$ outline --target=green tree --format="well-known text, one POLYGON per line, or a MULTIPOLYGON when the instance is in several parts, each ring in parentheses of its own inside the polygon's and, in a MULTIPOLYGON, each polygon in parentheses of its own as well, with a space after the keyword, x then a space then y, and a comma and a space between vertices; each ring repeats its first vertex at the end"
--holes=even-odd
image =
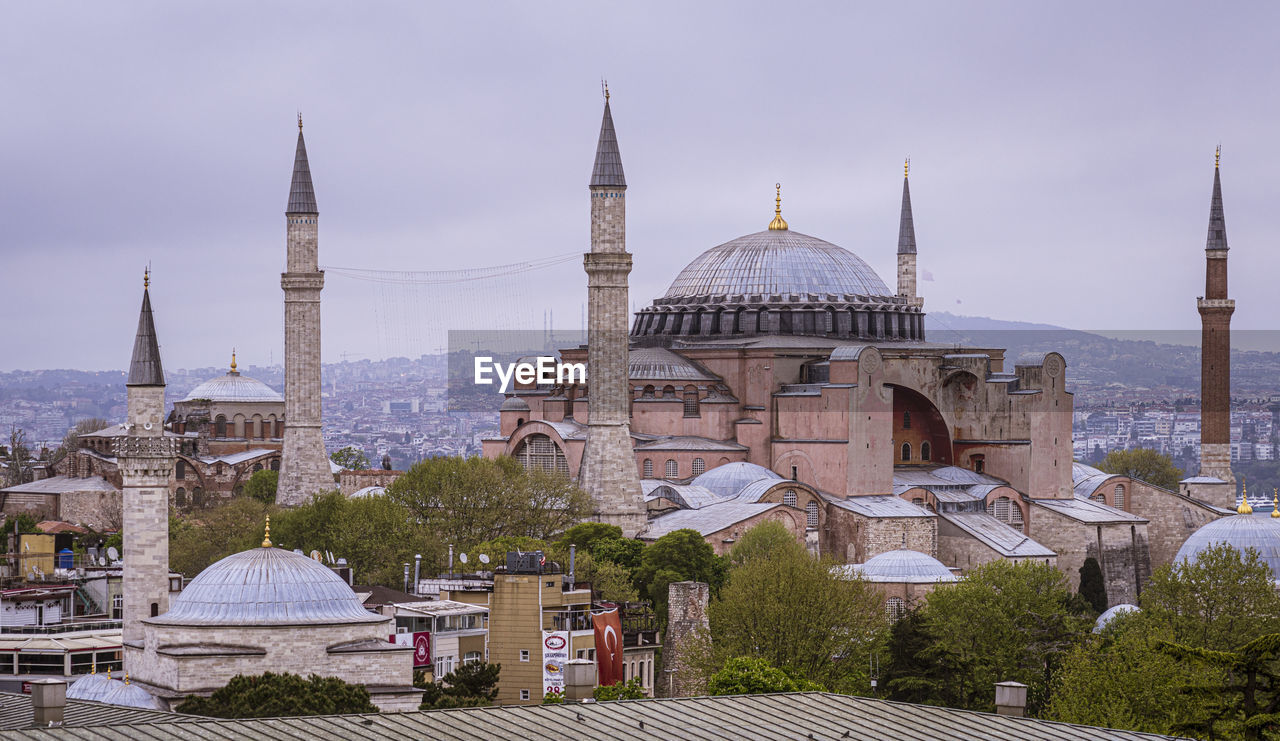
POLYGON ((661 623, 665 624, 669 585, 674 582, 685 581, 698 581, 707 583, 716 592, 723 583, 727 569, 725 560, 715 554, 711 547, 696 530, 680 529, 662 536, 644 550, 640 567, 635 576, 637 589, 652 600, 661 623))
POLYGON ((371 703, 368 692, 363 686, 348 684, 335 677, 322 677, 314 674, 307 678, 287 673, 276 674, 268 672, 257 676, 236 675, 226 686, 214 691, 210 697, 190 697, 177 707, 178 712, 216 718, 255 718, 364 713, 375 713, 379 710, 371 703))
POLYGON ((774 666, 820 683, 833 691, 869 691, 868 660, 886 636, 888 627, 884 609, 883 595, 865 580, 837 577, 829 560, 813 558, 795 539, 771 540, 772 550, 760 552, 733 570, 709 610, 712 644, 720 656, 763 658, 774 666))
POLYGON ((644 699, 646 695, 639 677, 634 677, 625 682, 619 681, 612 685, 596 687, 593 691, 593 699, 600 701, 606 701, 644 699))
POLYGON ((729 555, 729 562, 732 567, 740 566, 757 557, 770 557, 780 551, 784 551, 797 544, 796 538, 781 522, 767 521, 753 527, 745 533, 732 548, 729 555))
POLYGON ((576 545, 580 551, 592 552, 597 542, 606 540, 622 538, 622 530, 619 526, 596 522, 581 522, 567 529, 556 543, 557 548, 567 551, 570 544, 576 545))
POLYGON ((1028 713, 1039 715, 1047 699, 1048 690, 1064 655, 1085 636, 1089 621, 1069 611, 1070 596, 1064 574, 1048 564, 1024 562, 1015 565, 1000 559, 971 570, 961 582, 940 586, 931 592, 923 612, 928 632, 935 640, 927 651, 928 658, 957 667, 952 688, 962 708, 987 711, 994 710, 994 683, 1001 681, 1017 681, 1028 685, 1028 713))
POLYGON ((248 497, 236 497, 226 503, 189 515, 170 528, 170 568, 191 578, 214 562, 231 554, 261 546, 266 518, 273 510, 266 504, 248 497))
POLYGON ((1182 686, 1183 693, 1200 701, 1205 716, 1195 721, 1181 724, 1175 730, 1181 733, 1195 733, 1214 738, 1227 734, 1249 741, 1260 741, 1264 738, 1276 738, 1275 733, 1280 727, 1280 666, 1276 665, 1280 652, 1280 633, 1272 633, 1257 638, 1234 651, 1217 651, 1166 641, 1158 642, 1157 649, 1178 661, 1202 664, 1211 669, 1212 683, 1198 682, 1182 686))
POLYGON ((501 665, 478 662, 474 662, 461 665, 439 682, 427 681, 423 672, 415 672, 415 686, 425 690, 420 710, 443 708, 468 707, 492 705, 497 696, 501 665))
POLYGON ((428 459, 413 465, 388 488, 388 495, 405 506, 419 522, 462 549, 468 550, 477 544, 502 536, 521 536, 547 540, 557 536, 589 514, 592 505, 589 496, 563 475, 539 470, 525 470, 518 461, 506 456, 495 460, 478 457, 464 458, 451 457, 428 459))
POLYGON ((1107 609, 1108 604, 1104 577, 1098 561, 1092 557, 1087 557, 1079 570, 1080 583, 1079 595, 1089 603, 1095 613, 1101 613, 1107 609))
POLYGON ((279 471, 264 469, 253 473, 246 484, 244 490, 245 495, 267 504, 275 504, 279 471))
POLYGON ((369 470, 372 466, 367 456, 362 449, 355 446, 347 446, 334 452, 330 457, 332 462, 349 470, 369 470))
POLYGON ((542 704, 546 705, 557 704, 564 704, 566 701, 564 693, 558 690, 553 689, 544 693, 542 704))
POLYGON ((1227 651, 1236 649, 1257 637, 1280 630, 1280 597, 1275 590, 1271 570, 1255 550, 1249 549, 1243 554, 1228 544, 1222 543, 1201 551, 1194 562, 1180 562, 1157 569, 1142 594, 1141 603, 1144 612, 1171 631, 1171 641, 1199 648, 1227 651))
POLYGON ((1107 473, 1129 476, 1166 489, 1176 491, 1179 482, 1183 477, 1183 472, 1174 465, 1171 458, 1154 450, 1139 448, 1124 450, 1114 450, 1108 453, 1096 467, 1107 473))
POLYGON ((625 568, 633 574, 637 571, 640 565, 645 547, 644 543, 638 540, 619 537, 597 541, 593 546, 591 553, 598 560, 611 562, 625 568))
POLYGON ((797 680, 765 659, 756 657, 734 657, 725 662, 724 667, 712 675, 708 683, 708 693, 714 696, 760 694, 814 690, 822 691, 826 689, 816 683, 805 680, 797 680))
POLYGON ((922 608, 917 607, 909 610, 892 625, 886 647, 887 659, 884 663, 880 677, 881 684, 888 699, 906 702, 953 707, 961 706, 962 701, 952 680, 966 670, 952 654, 930 652, 936 640, 929 630, 922 608))

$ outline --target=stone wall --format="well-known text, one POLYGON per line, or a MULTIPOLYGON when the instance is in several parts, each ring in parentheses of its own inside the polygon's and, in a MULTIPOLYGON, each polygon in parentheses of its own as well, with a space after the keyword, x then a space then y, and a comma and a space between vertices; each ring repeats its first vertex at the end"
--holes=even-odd
POLYGON ((1091 557, 1097 560, 1103 572, 1108 601, 1110 605, 1125 603, 1136 604, 1141 591, 1150 577, 1150 559, 1147 541, 1147 524, 1139 522, 1094 523, 1081 522, 1064 516, 1045 507, 1033 507, 1032 537, 1058 554, 1057 565, 1067 578, 1072 592, 1079 589, 1080 576, 1079 571, 1086 559, 1091 557))
POLYGON ((822 553, 847 563, 863 563, 876 555, 903 547, 910 549, 938 558, 938 525, 936 516, 871 518, 833 504, 828 504, 825 528, 826 540, 822 553))
POLYGON ((1129 479, 1127 510, 1150 521, 1147 528, 1151 570, 1172 563, 1178 551, 1189 536, 1202 526, 1222 516, 1219 512, 1203 503, 1136 479, 1129 479))
POLYGON ((686 581, 670 583, 669 588, 668 624, 663 646, 663 671, 675 670, 667 682, 657 682, 656 693, 660 696, 682 697, 705 694, 705 679, 696 664, 697 654, 709 645, 710 636, 708 616, 709 585, 701 582, 686 581))

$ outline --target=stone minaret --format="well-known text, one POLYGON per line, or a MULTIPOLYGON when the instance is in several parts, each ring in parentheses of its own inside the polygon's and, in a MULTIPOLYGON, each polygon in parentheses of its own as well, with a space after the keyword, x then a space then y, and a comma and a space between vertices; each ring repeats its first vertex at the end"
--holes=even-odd
POLYGON ((918 295, 917 280, 917 251, 909 189, 909 159, 904 164, 904 179, 897 253, 897 293, 899 297, 906 298, 912 306, 921 307, 924 300, 918 295))
POLYGON ((630 405, 628 362, 628 277, 633 261, 625 246, 625 179, 607 94, 590 188, 591 202, 591 252, 585 255, 584 265, 588 278, 588 381, 589 397, 587 438, 579 473, 579 485, 593 497, 596 520, 622 527, 625 537, 634 537, 645 527, 647 520, 629 427, 630 405))
POLYGON ((176 456, 172 440, 164 436, 165 383, 149 295, 149 274, 144 280, 144 293, 127 384, 127 415, 126 434, 115 439, 114 448, 123 485, 123 641, 126 647, 141 646, 143 639, 142 619, 167 612, 169 590, 168 487, 176 456))
POLYGON ((336 488, 324 447, 321 426, 321 310, 320 297, 325 275, 318 269, 318 213, 302 130, 301 116, 289 201, 287 207, 287 264, 281 280, 285 304, 285 427, 277 499, 283 506, 305 503, 312 495, 336 488))
POLYGON ((1230 322, 1235 306, 1234 301, 1228 297, 1227 268, 1228 248, 1218 163, 1220 150, 1215 156, 1215 168, 1206 247, 1206 294, 1197 300, 1197 307, 1202 319, 1201 460, 1200 476, 1218 479, 1231 485, 1229 497, 1217 492, 1212 497, 1206 496, 1211 503, 1234 509, 1235 480, 1230 467, 1230 322))

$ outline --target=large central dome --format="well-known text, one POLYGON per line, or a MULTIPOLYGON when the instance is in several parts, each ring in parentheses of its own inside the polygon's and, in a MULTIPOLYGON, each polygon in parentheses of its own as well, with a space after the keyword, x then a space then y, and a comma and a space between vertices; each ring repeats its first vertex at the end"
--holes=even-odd
POLYGON ((720 295, 783 295, 790 294, 884 296, 893 296, 892 292, 868 264, 856 255, 832 243, 787 229, 769 229, 732 240, 706 251, 684 268, 672 283, 664 298, 675 299, 720 295))

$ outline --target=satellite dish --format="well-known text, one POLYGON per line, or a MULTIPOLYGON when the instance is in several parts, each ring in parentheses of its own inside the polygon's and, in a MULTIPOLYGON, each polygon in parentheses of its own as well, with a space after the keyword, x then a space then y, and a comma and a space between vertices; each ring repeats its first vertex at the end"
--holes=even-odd
POLYGON ((121 559, 119 553, 115 547, 111 545, 108 549, 107 553, 108 557, 111 561, 116 561, 121 559))
POLYGON ((459 559, 461 563, 465 564, 468 563, 468 557, 466 553, 464 552, 459 555, 459 559))
POLYGON ((106 566, 108 563, 107 557, 103 556, 99 556, 98 561, 100 566, 106 566))
POLYGON ((322 561, 322 554, 317 550, 313 550, 309 553, 310 558, 318 562, 322 561))
POLYGON ((488 555, 483 553, 479 555, 479 559, 482 564, 486 564, 490 563, 490 559, 488 555))

